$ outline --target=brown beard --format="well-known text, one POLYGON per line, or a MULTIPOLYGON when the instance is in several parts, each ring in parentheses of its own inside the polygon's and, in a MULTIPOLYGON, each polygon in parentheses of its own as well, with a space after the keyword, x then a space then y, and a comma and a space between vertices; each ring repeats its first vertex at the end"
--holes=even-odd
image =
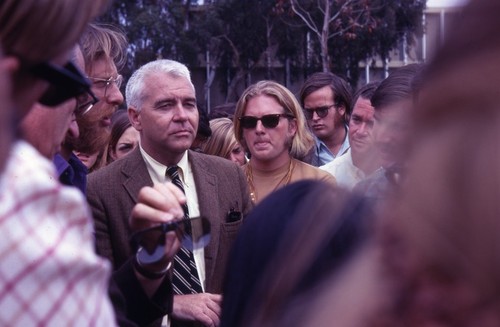
POLYGON ((77 117, 77 121, 79 128, 79 135, 78 139, 73 139, 69 140, 72 144, 74 150, 85 153, 95 153, 99 151, 105 147, 109 143, 110 135, 110 131, 108 127, 101 126, 99 122, 89 121, 80 117, 77 117))

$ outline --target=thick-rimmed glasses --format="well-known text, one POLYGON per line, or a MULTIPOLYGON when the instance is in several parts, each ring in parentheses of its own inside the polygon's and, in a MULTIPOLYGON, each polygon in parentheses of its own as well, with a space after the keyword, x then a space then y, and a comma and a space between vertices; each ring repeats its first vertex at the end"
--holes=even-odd
POLYGON ((77 107, 75 111, 75 114, 80 116, 84 115, 92 109, 93 107, 99 100, 89 89, 89 92, 82 94, 81 95, 77 97, 77 107))
POLYGON ((327 116, 330 108, 338 106, 336 104, 332 104, 327 106, 322 106, 314 108, 304 108, 303 112, 307 120, 312 120, 315 112, 318 117, 323 118, 327 116))
POLYGON ((132 247, 137 249, 136 256, 139 261, 143 264, 151 264, 159 262, 165 256, 165 237, 167 232, 174 231, 181 241, 183 247, 191 251, 205 247, 209 243, 210 237, 210 222, 205 217, 196 217, 188 219, 184 219, 162 224, 157 226, 138 231, 131 235, 130 240, 132 247))
POLYGON ((88 94, 95 98, 95 97, 90 89, 91 84, 72 62, 70 61, 63 67, 57 66, 51 63, 43 63, 32 65, 27 64, 29 71, 34 75, 50 83, 50 85, 46 92, 42 95, 38 102, 46 106, 55 107, 72 98, 76 98, 84 94, 88 94))
POLYGON ((295 118, 289 114, 268 114, 270 115, 265 115, 261 117, 249 116, 243 116, 239 118, 242 127, 246 129, 252 129, 256 128, 258 120, 260 120, 262 124, 265 128, 276 128, 278 125, 281 117, 290 118, 295 118))
POLYGON ((104 96, 106 96, 109 88, 112 83, 116 84, 118 90, 121 86, 123 81, 123 76, 121 75, 117 75, 117 77, 110 77, 106 79, 105 78, 89 77, 87 78, 89 79, 93 82, 93 86, 98 89, 103 90, 104 90, 104 96))

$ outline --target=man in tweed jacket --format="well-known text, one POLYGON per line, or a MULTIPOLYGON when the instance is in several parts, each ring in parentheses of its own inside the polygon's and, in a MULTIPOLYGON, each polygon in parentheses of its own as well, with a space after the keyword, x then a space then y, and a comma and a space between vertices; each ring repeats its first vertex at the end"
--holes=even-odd
POLYGON ((198 321, 205 325, 218 324, 223 279, 228 253, 244 217, 251 207, 247 184, 242 170, 235 164, 228 160, 198 153, 188 150, 196 134, 198 118, 194 88, 187 67, 172 60, 157 60, 142 67, 134 73, 127 84, 126 95, 129 117, 133 125, 141 134, 141 145, 128 156, 119 160, 89 176, 87 196, 93 212, 95 223, 97 252, 111 260, 115 269, 119 268, 130 255, 128 220, 133 206, 138 200, 139 191, 142 187, 170 181, 165 175, 166 169, 173 165, 179 166, 181 178, 185 188, 190 217, 199 215, 207 217, 211 224, 211 241, 202 254, 194 252, 198 272, 205 293, 175 296, 172 317, 180 321, 198 321))

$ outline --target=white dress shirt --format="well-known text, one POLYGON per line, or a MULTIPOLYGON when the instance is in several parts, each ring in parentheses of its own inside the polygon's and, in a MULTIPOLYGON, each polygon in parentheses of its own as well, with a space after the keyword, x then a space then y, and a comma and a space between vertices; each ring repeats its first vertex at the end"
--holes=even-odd
MULTIPOLYGON (((187 200, 187 204, 190 218, 198 217, 200 214, 195 182, 188 159, 188 151, 186 151, 177 165, 179 168, 179 176, 183 184, 187 200)), ((170 180, 166 175, 166 171, 168 167, 162 164, 153 158, 140 146, 140 151, 145 161, 148 172, 154 184, 170 182, 170 180)), ((205 291, 205 272, 204 249, 194 249, 193 254, 194 258, 203 291, 205 291)))
POLYGON ((366 177, 364 172, 353 164, 351 150, 350 148, 345 154, 341 156, 336 158, 331 162, 319 167, 333 175, 336 179, 338 185, 342 186, 348 189, 352 189, 357 183, 366 177))

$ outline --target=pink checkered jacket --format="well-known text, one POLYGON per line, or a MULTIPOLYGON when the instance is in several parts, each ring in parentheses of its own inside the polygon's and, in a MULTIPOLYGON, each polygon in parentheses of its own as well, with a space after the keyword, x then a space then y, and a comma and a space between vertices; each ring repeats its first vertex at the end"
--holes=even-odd
POLYGON ((59 183, 52 163, 44 158, 31 146, 25 142, 19 140, 14 146, 4 171, 0 177, 0 326, 112 326, 116 325, 112 306, 107 295, 108 278, 110 273, 109 264, 95 254, 93 246, 93 227, 90 212, 83 196, 77 189, 63 186, 59 183))

